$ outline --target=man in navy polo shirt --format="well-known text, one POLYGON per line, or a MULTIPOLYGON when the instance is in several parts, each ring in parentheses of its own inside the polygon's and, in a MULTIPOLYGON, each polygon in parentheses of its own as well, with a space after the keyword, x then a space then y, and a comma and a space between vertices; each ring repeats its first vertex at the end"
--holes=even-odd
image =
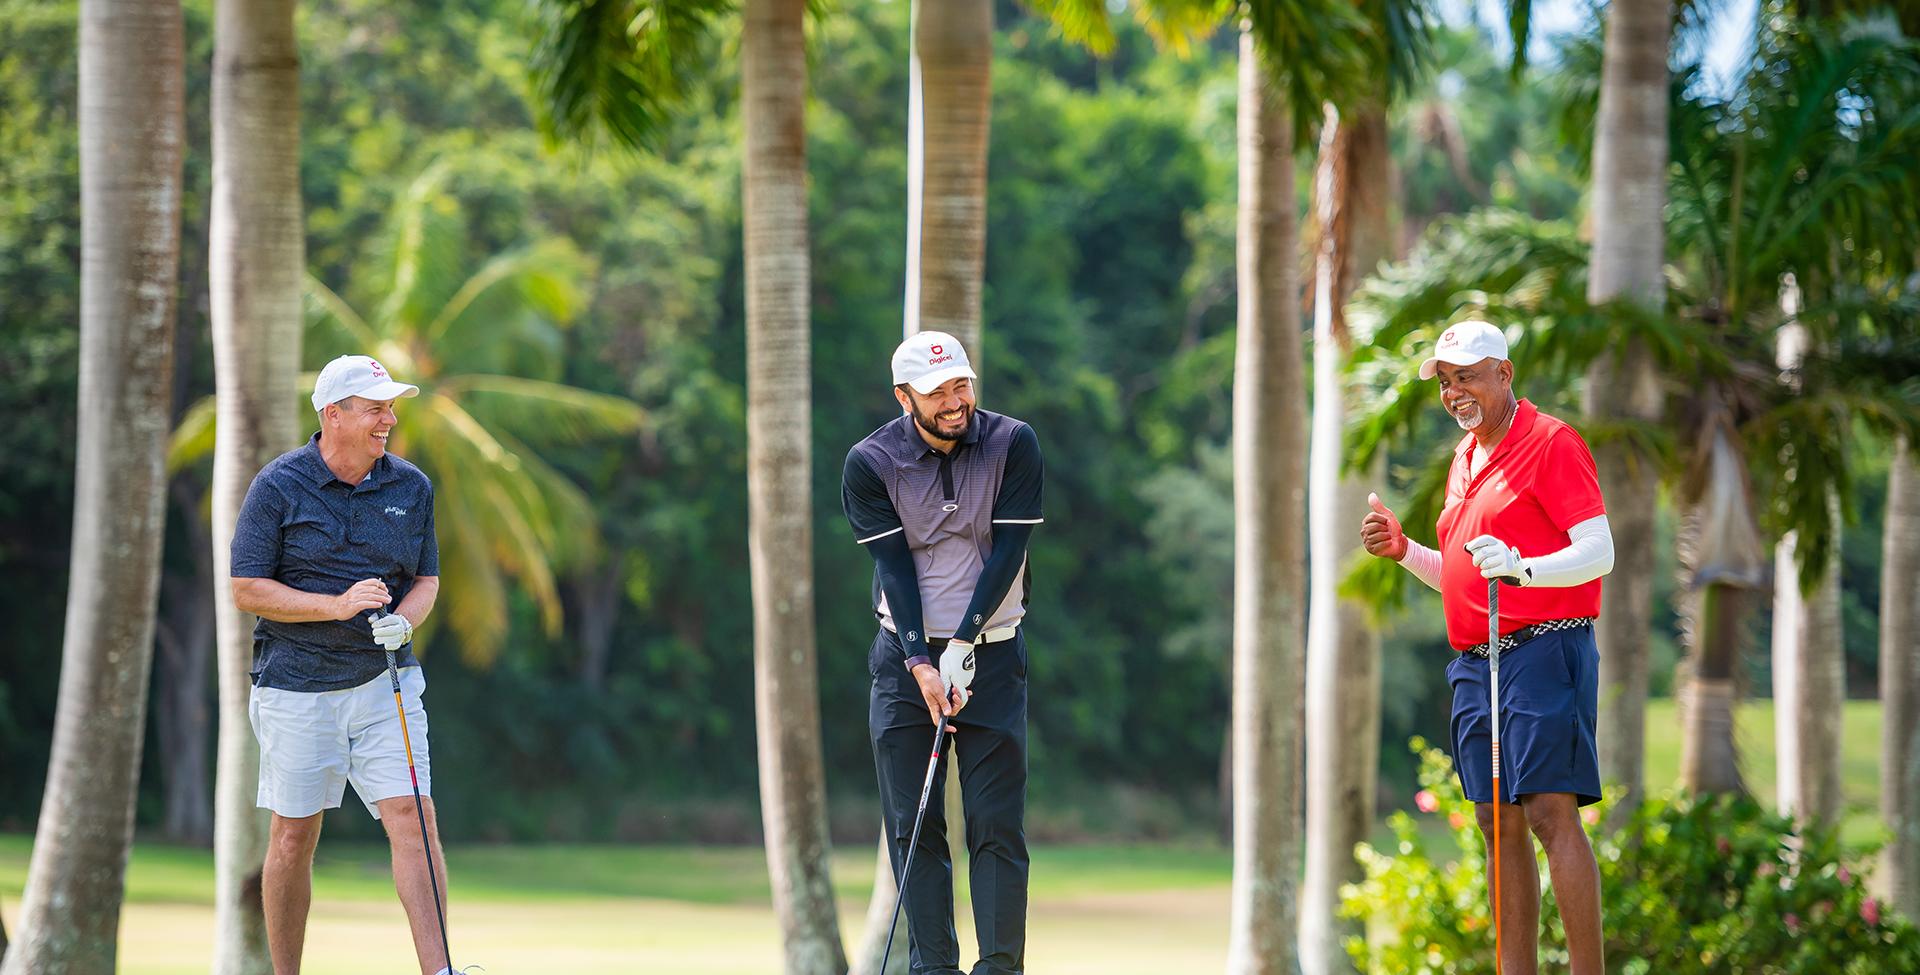
MULTIPOLYGON (((1026 550, 1033 527, 1041 522, 1042 460, 1035 432, 1024 422, 975 408, 974 375, 960 342, 943 332, 920 332, 900 345, 893 355, 894 394, 904 413, 854 446, 845 459, 842 505, 855 535, 876 561, 873 603, 879 629, 869 654, 871 686, 869 724, 895 875, 906 853, 932 736, 943 719, 954 728, 969 855, 973 907, 980 958, 971 975, 1018 975, 1023 971, 1029 859, 1025 841, 1027 655, 1020 626, 1027 604, 1026 550)), ((912 873, 903 886, 914 975, 959 975, 959 952, 953 920, 952 874, 943 809, 946 755, 940 756, 912 873)))
POLYGON ((340 806, 347 783, 389 834, 398 893, 407 913, 423 975, 439 973, 442 954, 424 843, 438 847, 421 669, 409 650, 412 631, 432 610, 439 586, 433 486, 419 469, 386 451, 397 398, 416 396, 418 387, 394 381, 374 358, 350 355, 332 360, 319 375, 312 398, 321 427, 308 443, 268 463, 255 478, 242 505, 231 546, 230 576, 236 608, 257 616, 250 718, 261 748, 258 805, 272 811, 269 846, 262 876, 262 894, 270 953, 278 975, 299 972, 310 898, 312 861, 324 810, 340 806), (393 703, 383 650, 398 650, 408 725, 427 829, 423 838, 416 818, 398 708, 393 703))

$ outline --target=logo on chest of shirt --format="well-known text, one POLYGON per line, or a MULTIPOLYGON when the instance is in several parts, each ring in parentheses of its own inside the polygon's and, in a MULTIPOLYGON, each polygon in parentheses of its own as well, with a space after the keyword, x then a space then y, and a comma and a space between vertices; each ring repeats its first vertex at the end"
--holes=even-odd
POLYGON ((394 516, 403 516, 408 513, 407 509, 394 506, 389 506, 384 509, 384 513, 394 516))

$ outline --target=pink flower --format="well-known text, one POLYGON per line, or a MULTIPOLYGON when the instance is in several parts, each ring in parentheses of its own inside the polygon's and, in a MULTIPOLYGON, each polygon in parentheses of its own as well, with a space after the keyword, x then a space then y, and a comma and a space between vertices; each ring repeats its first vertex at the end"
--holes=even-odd
POLYGON ((1581 816, 1583 821, 1588 825, 1597 825, 1600 821, 1600 813, 1598 807, 1594 806, 1590 806, 1581 810, 1581 816))
POLYGON ((1789 913, 1784 916, 1784 922, 1789 931, 1794 933, 1798 933, 1800 926, 1800 919, 1797 914, 1789 913))
POLYGON ((1844 867, 1839 867, 1837 874, 1837 879, 1844 885, 1851 884, 1851 875, 1849 870, 1844 867))
POLYGON ((1417 792, 1414 798, 1416 808, 1423 813, 1433 813, 1439 808, 1439 801, 1436 795, 1429 790, 1423 789, 1417 792))
POLYGON ((1772 863, 1763 863, 1758 866, 1757 871, 1758 875, 1763 877, 1772 876, 1776 871, 1776 866, 1772 863))
POLYGON ((1731 844, 1725 837, 1721 837, 1716 840, 1716 847, 1719 853, 1724 856, 1731 852, 1731 844))
POLYGON ((1455 830, 1460 830, 1465 828, 1467 824, 1465 816, 1457 811, 1449 814, 1449 825, 1455 830))
POLYGON ((1877 926, 1880 922, 1880 913, 1877 901, 1874 897, 1869 896, 1863 900, 1860 910, 1860 917, 1871 926, 1877 926))

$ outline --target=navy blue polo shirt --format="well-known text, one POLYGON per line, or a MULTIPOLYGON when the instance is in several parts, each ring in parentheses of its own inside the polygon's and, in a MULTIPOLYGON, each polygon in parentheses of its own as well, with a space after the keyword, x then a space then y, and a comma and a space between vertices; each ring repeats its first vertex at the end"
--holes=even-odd
MULTIPOLYGON (((843 474, 843 507, 857 541, 862 544, 903 532, 914 558, 926 634, 933 639, 950 638, 961 625, 992 545, 994 524, 1041 524, 1043 467, 1037 436, 1029 425, 1011 417, 976 409, 966 432, 950 453, 936 450, 921 437, 911 416, 903 415, 876 430, 849 451, 843 474)), ((1029 583, 1024 563, 1003 601, 979 627, 983 631, 1020 623, 1025 614, 1029 583)), ((876 616, 889 631, 895 629, 876 571, 873 593, 876 616)))
MULTIPOLYGON (((390 453, 378 459, 363 482, 352 486, 336 478, 320 454, 317 432, 305 446, 292 450, 266 465, 253 480, 242 506, 231 545, 231 575, 236 578, 269 578, 302 592, 338 595, 363 579, 380 578, 394 599, 387 611, 397 607, 420 576, 439 576, 432 482, 417 467, 390 453)), ((372 638, 367 612, 349 620, 284 623, 260 618, 255 630, 255 685, 302 692, 356 687, 383 674, 386 656, 372 638)), ((401 666, 418 666, 408 646, 398 654, 401 666)))

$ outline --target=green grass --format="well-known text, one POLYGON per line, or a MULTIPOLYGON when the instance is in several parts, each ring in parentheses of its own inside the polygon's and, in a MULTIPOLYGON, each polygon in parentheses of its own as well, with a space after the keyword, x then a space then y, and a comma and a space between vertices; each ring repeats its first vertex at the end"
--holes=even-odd
MULTIPOLYGON (((780 970, 779 940, 760 848, 542 845, 451 847, 455 961, 486 965, 490 975, 541 975, 584 970, 713 975, 759 975, 780 970)), ((1037 848, 1034 852, 1028 969, 1056 975, 1115 975, 1214 970, 1224 966, 1232 854, 1219 845, 1094 845, 1037 848)), ((411 954, 383 847, 323 842, 317 860, 305 972, 311 975, 411 972, 411 954)), ((212 933, 211 853, 142 842, 132 851, 119 970, 126 975, 200 975, 208 970, 212 933)), ((1848 812, 1843 833, 1855 844, 1877 839, 1879 708, 1874 702, 1848 702, 1841 763, 1848 812)), ((1772 706, 1763 700, 1742 707, 1736 721, 1748 785, 1765 801, 1774 795, 1772 706)), ((836 850, 833 871, 844 941, 855 944, 874 872, 871 845, 836 850)), ((1649 705, 1647 778, 1655 792, 1675 782, 1679 762, 1679 728, 1673 701, 1660 700, 1649 705)), ((0 836, 0 916, 15 924, 30 851, 28 836, 0 836)), ((963 946, 973 942, 963 881, 957 920, 963 946)))
MULTIPOLYGON (((1882 832, 1878 811, 1881 710, 1878 701, 1847 701, 1844 711, 1840 761, 1844 810, 1841 833, 1845 842, 1856 847, 1879 842, 1882 832)), ((1776 795, 1776 771, 1773 703, 1769 700, 1756 700, 1739 706, 1735 720, 1736 743, 1741 757, 1741 770, 1749 791, 1770 806, 1776 795)), ((1676 702, 1669 698, 1649 702, 1646 727, 1647 749, 1645 776, 1649 790, 1656 793, 1677 786, 1680 762, 1681 730, 1676 702)))
MULTIPOLYGON (((758 847, 711 848, 562 846, 453 846, 448 852, 454 890, 453 929, 457 963, 480 962, 494 975, 592 970, 761 975, 781 968, 763 853, 758 847)), ((1030 968, 1061 973, 1167 972, 1194 964, 1217 969, 1224 961, 1231 852, 1218 847, 1107 846, 1036 849, 1032 890, 1030 968)), ((316 863, 313 910, 304 969, 310 975, 408 971, 403 917, 392 892, 385 850, 377 846, 323 843, 316 863)), ((140 842, 130 861, 119 970, 127 975, 199 975, 207 970, 212 934, 212 862, 208 852, 140 842)), ((836 850, 833 867, 844 940, 856 943, 873 875, 872 846, 836 850)), ((0 913, 14 923, 30 851, 28 836, 0 836, 0 913)), ((973 943, 963 882, 958 923, 963 946, 973 943)))

